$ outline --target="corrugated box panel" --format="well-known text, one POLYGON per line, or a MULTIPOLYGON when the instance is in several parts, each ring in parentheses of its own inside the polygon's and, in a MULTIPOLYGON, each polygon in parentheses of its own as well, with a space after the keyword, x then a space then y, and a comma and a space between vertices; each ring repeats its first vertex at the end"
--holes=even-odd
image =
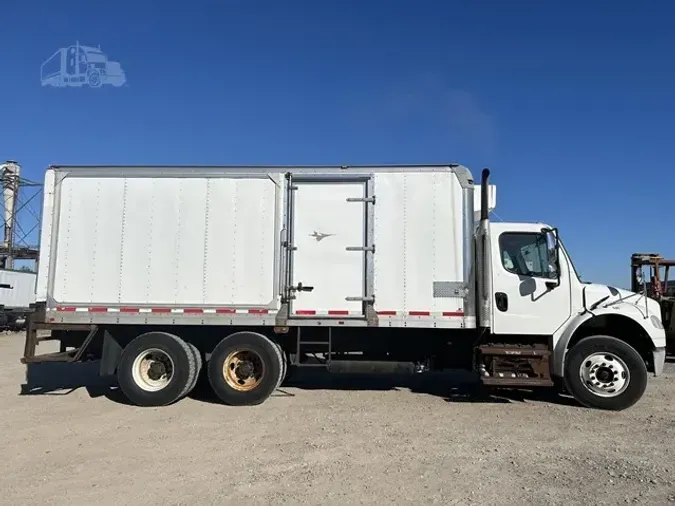
POLYGON ((463 298, 440 296, 438 288, 451 284, 461 284, 463 280, 462 189, 454 173, 442 172, 400 173, 379 173, 375 175, 375 192, 377 199, 375 207, 375 289, 377 310, 418 311, 454 311, 462 307, 463 298), (434 297, 434 283, 437 283, 437 293, 434 297))
POLYGON ((275 264, 278 223, 280 219, 279 192, 274 180, 265 174, 257 178, 213 177, 95 177, 68 175, 60 184, 60 209, 56 239, 57 244, 52 295, 56 302, 72 304, 94 304, 203 305, 219 304, 254 306, 275 304, 276 272, 275 264))

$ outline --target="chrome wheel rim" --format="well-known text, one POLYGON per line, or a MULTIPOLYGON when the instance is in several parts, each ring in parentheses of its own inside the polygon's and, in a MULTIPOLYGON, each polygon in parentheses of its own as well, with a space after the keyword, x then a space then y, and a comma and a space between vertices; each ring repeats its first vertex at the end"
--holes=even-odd
POLYGON ((606 352, 598 352, 590 355, 583 360, 579 370, 580 378, 585 388, 595 395, 600 397, 607 398, 615 397, 622 394, 627 388, 630 382, 630 372, 628 367, 624 361, 615 354, 606 352))

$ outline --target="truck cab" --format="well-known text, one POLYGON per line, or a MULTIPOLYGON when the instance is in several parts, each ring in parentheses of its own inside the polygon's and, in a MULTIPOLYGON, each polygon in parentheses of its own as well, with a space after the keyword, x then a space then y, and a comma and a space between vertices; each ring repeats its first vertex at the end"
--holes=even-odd
MULTIPOLYGON (((666 337, 658 302, 642 294, 581 280, 555 228, 543 223, 489 223, 486 212, 481 214, 477 231, 478 313, 479 326, 490 331, 493 339, 506 342, 540 338, 552 352, 552 375, 584 405, 609 409, 622 409, 636 402, 645 390, 648 371, 658 375, 663 371, 666 353, 666 337)), ((485 173, 482 186, 488 185, 485 173)), ((490 373, 483 368, 483 377, 490 373)))

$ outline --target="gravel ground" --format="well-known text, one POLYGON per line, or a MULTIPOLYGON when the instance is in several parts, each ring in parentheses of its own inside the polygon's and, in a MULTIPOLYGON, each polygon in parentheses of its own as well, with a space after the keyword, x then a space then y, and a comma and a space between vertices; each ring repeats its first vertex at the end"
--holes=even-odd
POLYGON ((439 375, 410 379, 301 375, 260 406, 240 409, 221 406, 205 393, 164 408, 137 408, 125 404, 117 391, 96 378, 96 364, 44 364, 27 369, 18 362, 23 350, 23 334, 0 335, 0 504, 165 504, 348 504, 352 503, 525 504, 660 504, 675 503, 675 364, 668 363, 665 376, 651 379, 646 395, 634 408, 617 414, 583 409, 567 398, 513 391, 494 396, 478 393, 459 376, 439 375))

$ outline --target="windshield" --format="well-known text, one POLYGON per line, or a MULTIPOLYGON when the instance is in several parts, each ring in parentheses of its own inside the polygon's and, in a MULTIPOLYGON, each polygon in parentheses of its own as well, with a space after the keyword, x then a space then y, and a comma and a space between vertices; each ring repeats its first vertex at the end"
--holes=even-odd
POLYGON ((80 46, 71 46, 71 50, 73 51, 77 50, 80 55, 86 60, 90 62, 105 62, 106 56, 101 49, 96 47, 79 45, 80 46))
POLYGON ((100 52, 87 52, 86 54, 86 58, 89 63, 104 63, 106 60, 106 55, 100 52))

